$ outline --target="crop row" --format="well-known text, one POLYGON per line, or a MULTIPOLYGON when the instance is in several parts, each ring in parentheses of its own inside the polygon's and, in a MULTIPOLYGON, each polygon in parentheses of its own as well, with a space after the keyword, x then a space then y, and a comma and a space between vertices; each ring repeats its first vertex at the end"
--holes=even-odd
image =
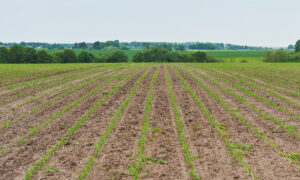
MULTIPOLYGON (((114 86, 113 87, 106 95, 99 100, 90 108, 88 112, 83 115, 79 120, 77 120, 71 128, 69 128, 68 132, 56 142, 56 144, 50 147, 45 155, 41 156, 41 160, 34 164, 33 165, 30 169, 26 171, 25 175, 25 179, 28 180, 40 169, 41 169, 43 165, 47 163, 49 159, 57 150, 68 142, 75 133, 80 126, 101 106, 110 96, 114 94, 121 85, 138 73, 138 71, 132 73, 114 86)), ((110 124, 106 132, 106 136, 102 137, 107 137, 112 129, 112 127, 115 123, 112 123, 115 122, 116 121, 114 117, 114 121, 110 124)), ((121 112, 117 113, 119 114, 123 111, 124 107, 121 112)), ((147 70, 144 74, 148 72, 147 70)), ((91 160, 94 158, 90 158, 91 160)))
POLYGON ((298 134, 297 133, 294 126, 291 126, 287 125, 268 113, 263 111, 264 110, 260 109, 256 106, 255 105, 248 102, 241 96, 231 91, 230 89, 226 88, 220 84, 215 81, 211 79, 207 76, 197 71, 193 70, 192 71, 207 80, 211 83, 218 87, 220 89, 227 93, 240 102, 244 104, 249 108, 254 111, 266 120, 270 120, 279 127, 281 128, 292 135, 295 138, 299 140, 300 139, 300 135, 298 134))
POLYGON ((292 116, 293 116, 299 120, 300 120, 300 114, 292 112, 284 107, 283 107, 272 100, 266 98, 255 93, 250 89, 248 89, 244 88, 237 84, 232 82, 224 77, 218 76, 215 74, 209 71, 205 70, 202 70, 213 76, 223 81, 237 89, 255 98, 256 99, 268 104, 275 108, 292 116))
MULTIPOLYGON (((47 79, 45 80, 54 78, 58 76, 62 76, 66 74, 83 71, 90 71, 91 69, 91 67, 90 67, 86 68, 81 68, 75 67, 77 68, 63 70, 51 72, 46 72, 41 74, 34 79, 28 80, 23 80, 16 82, 12 82, 1 86, 0 89, 15 89, 16 86, 23 86, 29 84, 31 84, 45 79, 47 79), (47 76, 44 76, 45 75, 47 76)), ((25 69, 20 68, 19 72, 26 73, 25 69)), ((92 67, 93 68, 97 69, 99 67, 92 67)), ((23 75, 24 77, 26 76, 24 75, 23 75)))
POLYGON ((211 70, 212 71, 216 73, 220 74, 225 77, 230 78, 241 83, 250 87, 254 89, 257 89, 277 98, 282 100, 288 103, 293 105, 298 108, 300 108, 300 103, 297 102, 287 98, 273 91, 257 85, 253 83, 248 82, 240 78, 238 78, 234 75, 228 75, 224 73, 219 71, 211 70))
POLYGON ((141 136, 138 142, 139 145, 137 151, 137 155, 136 162, 133 163, 128 166, 129 172, 130 170, 130 175, 134 176, 136 180, 139 176, 141 170, 142 164, 145 160, 146 159, 143 155, 144 147, 145 147, 146 135, 148 129, 149 121, 149 116, 151 108, 152 97, 153 93, 153 89, 154 83, 157 78, 159 67, 158 67, 155 72, 152 78, 148 94, 145 106, 145 113, 143 123, 141 136))
MULTIPOLYGON (((21 135, 23 136, 18 137, 14 144, 17 145, 24 143, 26 139, 28 139, 32 136, 39 130, 43 128, 52 122, 63 114, 71 109, 91 95, 95 93, 102 88, 102 87, 116 79, 118 79, 122 77, 125 74, 131 71, 131 69, 130 69, 119 75, 113 76, 112 75, 112 78, 110 74, 101 77, 101 79, 103 79, 109 77, 110 77, 110 79, 102 83, 88 93, 76 100, 64 107, 63 108, 63 109, 57 111, 48 118, 43 121, 42 123, 35 126, 29 129, 26 135, 21 135)), ((8 152, 6 151, 11 149, 11 147, 9 146, 5 146, 1 148, 2 153, 3 152, 8 152)))
MULTIPOLYGON (((212 91, 207 87, 198 79, 185 69, 183 69, 185 73, 186 73, 196 81, 205 91, 209 94, 224 108, 236 119, 238 120, 244 125, 258 137, 261 141, 265 142, 276 152, 281 156, 291 160, 292 165, 293 164, 296 163, 300 156, 299 154, 293 152, 289 153, 284 152, 279 149, 276 145, 274 141, 267 137, 263 135, 263 133, 251 123, 249 121, 245 120, 245 118, 238 114, 238 110, 231 108, 230 107, 227 103, 225 103, 219 95, 212 91)), ((298 169, 300 170, 300 165, 298 165, 298 169)))
MULTIPOLYGON (((17 99, 24 97, 25 97, 31 93, 33 93, 39 91, 56 86, 57 85, 63 84, 72 80, 74 80, 83 76, 85 74, 79 73, 81 74, 71 75, 70 75, 60 80, 57 80, 60 78, 56 77, 50 81, 44 81, 40 83, 40 86, 36 86, 35 84, 27 84, 29 85, 27 86, 32 88, 24 90, 28 87, 22 88, 21 91, 19 91, 13 94, 8 97, 1 100, 0 103, 1 104, 17 99)), ((88 73, 90 73, 89 71, 88 73)))
POLYGON ((185 138, 184 130, 184 126, 182 120, 181 121, 181 116, 176 102, 175 97, 173 93, 170 80, 170 76, 168 72, 168 70, 166 66, 164 66, 166 79, 171 101, 172 108, 176 123, 177 127, 178 134, 181 142, 183 152, 187 166, 189 169, 189 175, 191 179, 196 180, 200 178, 196 176, 195 170, 192 164, 193 160, 197 157, 193 157, 190 152, 188 143, 187 142, 185 138))
MULTIPOLYGON (((18 122, 29 115, 33 115, 34 114, 43 108, 52 104, 64 97, 77 91, 91 84, 92 83, 97 81, 103 79, 102 75, 105 74, 107 75, 104 77, 109 77, 107 76, 115 74, 118 72, 111 74, 110 75, 110 71, 104 71, 102 73, 87 77, 83 78, 80 82, 86 82, 80 85, 63 92, 52 99, 50 99, 44 102, 40 105, 33 108, 32 109, 30 112, 26 112, 21 115, 18 119, 18 122), (100 75, 100 77, 93 79, 93 77, 98 76, 100 75), (92 80, 87 81, 85 80, 90 79, 92 80)), ((48 95, 59 90, 64 89, 74 84, 71 82, 55 89, 52 89, 55 91, 49 91, 45 93, 48 95)), ((33 98, 35 99, 29 99, 29 101, 26 101, 15 108, 16 110, 21 107, 21 106, 30 102, 32 102, 39 99, 44 96, 37 96, 33 98)), ((1 126, 0 125, 0 130, 3 129, 7 128, 12 123, 11 120, 6 120, 8 121, 3 122, 1 126)))
POLYGON ((243 75, 227 71, 226 72, 226 73, 231 75, 232 76, 238 77, 240 79, 246 79, 248 81, 254 83, 252 84, 257 84, 261 86, 269 88, 282 93, 285 94, 295 97, 300 97, 300 93, 298 93, 293 91, 287 90, 287 89, 272 85, 268 83, 264 83, 259 81, 257 81, 250 77, 243 75))
MULTIPOLYGON (((16 110, 25 105, 31 103, 40 99, 45 96, 50 95, 58 91, 66 88, 73 85, 74 83, 75 82, 70 82, 66 84, 63 84, 62 86, 52 89, 41 94, 30 98, 19 104, 14 108, 16 110)), ((10 125, 10 120, 8 120, 0 124, 0 130, 5 128, 6 127, 10 125)), ((95 77, 99 75, 100 74, 93 74, 90 76, 84 77, 81 81, 87 80, 95 77)), ((1 112, 2 117, 3 116, 11 111, 10 109, 3 112, 1 112)))
MULTIPOLYGON (((186 90, 192 97, 198 106, 200 110, 205 116, 208 120, 211 126, 216 129, 217 132, 224 142, 230 153, 243 167, 245 171, 249 173, 253 179, 257 179, 257 175, 253 170, 253 168, 250 168, 247 163, 243 160, 243 155, 244 155, 241 151, 242 149, 246 149, 251 148, 245 145, 240 145, 234 144, 231 140, 227 138, 227 132, 222 129, 226 129, 226 128, 223 124, 219 124, 214 118, 212 114, 210 114, 208 110, 201 102, 195 93, 189 86, 184 78, 176 68, 174 68, 175 71, 177 75, 178 75, 186 90), (235 150, 239 149, 239 151, 235 150)), ((213 92, 208 89, 207 89, 209 94, 213 94, 213 92)), ((196 79, 192 74, 188 74, 193 78, 196 79)), ((196 82, 199 82, 198 78, 196 82)))
POLYGON ((282 87, 282 86, 287 88, 290 89, 297 90, 297 89, 294 83, 290 82, 290 79, 292 78, 287 79, 283 79, 283 78, 275 75, 278 73, 274 72, 270 72, 264 73, 264 71, 256 71, 254 72, 242 72, 245 74, 249 76, 253 77, 253 76, 269 84, 277 85, 282 87))

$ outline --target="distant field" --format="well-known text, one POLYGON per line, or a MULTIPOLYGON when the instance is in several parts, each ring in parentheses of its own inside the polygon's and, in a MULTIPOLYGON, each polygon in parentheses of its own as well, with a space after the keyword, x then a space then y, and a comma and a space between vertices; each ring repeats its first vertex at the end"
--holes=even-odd
POLYGON ((0 87, 0 156, 1 168, 0 179, 100 179, 156 179, 238 179, 278 179, 276 173, 281 172, 280 179, 299 179, 300 161, 299 141, 300 137, 300 63, 263 63, 174 63, 72 64, 0 65, 0 72, 4 73, 4 83, 0 87))
MULTIPOLYGON (((205 52, 209 55, 211 55, 217 58, 228 60, 231 59, 236 59, 236 61, 238 61, 242 59, 253 60, 258 61, 256 60, 261 61, 266 51, 264 50, 200 50, 205 52)), ((108 54, 115 50, 85 50, 92 54, 97 55, 101 53, 106 54, 108 54)), ((128 55, 129 59, 129 61, 132 61, 132 57, 136 54, 135 53, 143 50, 122 50, 124 53, 128 55)), ((77 55, 82 51, 84 51, 81 49, 77 49, 73 50, 75 51, 77 55)), ((47 50, 47 52, 51 53, 60 50, 47 50)), ((184 53, 191 51, 197 51, 195 50, 188 50, 183 52, 184 53)))

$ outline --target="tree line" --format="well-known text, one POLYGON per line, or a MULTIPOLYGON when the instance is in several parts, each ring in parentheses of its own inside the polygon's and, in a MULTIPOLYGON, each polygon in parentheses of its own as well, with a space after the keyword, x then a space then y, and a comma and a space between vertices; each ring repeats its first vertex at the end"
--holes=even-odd
POLYGON ((89 63, 96 62, 94 63, 115 62, 128 62, 128 56, 123 52, 119 50, 112 51, 112 53, 108 54, 100 54, 96 56, 86 51, 81 51, 77 56, 75 52, 71 49, 66 49, 62 51, 58 51, 53 53, 48 53, 44 50, 37 50, 33 48, 29 47, 24 47, 19 45, 15 45, 10 48, 0 47, 0 63, 89 63))
POLYGON ((300 40, 298 40, 294 46, 295 50, 294 52, 287 52, 283 50, 278 50, 274 52, 268 51, 265 55, 264 62, 300 62, 300 40))
POLYGON ((158 46, 154 47, 152 47, 142 52, 138 52, 134 55, 133 60, 133 62, 200 62, 198 63, 207 62, 218 62, 218 60, 212 56, 208 56, 205 52, 197 51, 188 53, 184 53, 177 51, 171 51, 164 47, 158 46))
MULTIPOLYGON (((71 49, 69 48, 76 49, 119 49, 123 50, 136 49, 149 49, 150 47, 161 46, 173 49, 171 50, 186 49, 209 50, 226 50, 230 49, 235 50, 257 50, 270 49, 272 48, 261 47, 242 45, 227 44, 221 43, 197 42, 185 42, 181 43, 173 42, 140 42, 136 41, 128 42, 121 42, 118 40, 111 40, 107 41, 100 42, 102 41, 88 42, 64 43, 56 43, 50 44, 52 43, 31 42, 11 43, 6 43, 0 42, 0 46, 4 46, 9 48, 15 45, 20 45, 24 47, 40 48, 45 49, 71 49)), ((293 45, 289 45, 288 48, 293 50, 294 46, 293 45)))

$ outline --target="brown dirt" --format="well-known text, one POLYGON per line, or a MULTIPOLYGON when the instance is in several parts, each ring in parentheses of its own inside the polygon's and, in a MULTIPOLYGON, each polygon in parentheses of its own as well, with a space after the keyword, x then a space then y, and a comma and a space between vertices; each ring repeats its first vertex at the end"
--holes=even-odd
MULTIPOLYGON (((43 128, 39 131, 25 143, 15 148, 10 152, 4 156, 1 156, 0 159, 3 165, 0 170, 0 174, 4 177, 9 179, 13 177, 17 177, 24 176, 24 172, 29 169, 32 163, 33 163, 40 159, 40 156, 44 154, 46 150, 58 140, 61 136, 65 134, 70 127, 73 126, 74 122, 80 118, 83 114, 87 112, 90 107, 99 99, 103 96, 103 93, 96 93, 84 101, 76 106, 49 125, 43 128)), ((135 77, 128 81, 121 87, 127 87, 131 87, 132 85, 138 77, 138 74, 135 77)), ((108 92, 111 88, 116 82, 116 81, 106 86, 99 91, 101 92, 108 92)), ((120 90, 123 95, 126 91, 122 88, 120 90)), ((69 99, 64 99, 69 102, 69 99)))
MULTIPOLYGON (((58 170, 57 173, 46 173, 40 172, 36 177, 36 179, 78 179, 78 173, 82 170, 81 167, 89 160, 89 156, 93 155, 95 146, 98 140, 98 137, 107 129, 108 123, 112 121, 113 116, 116 112, 118 110, 118 106, 122 104, 122 103, 128 95, 129 92, 135 82, 131 80, 130 84, 127 84, 119 89, 113 97, 112 97, 101 106, 89 120, 84 123, 80 129, 74 135, 70 143, 62 149, 56 153, 56 155, 52 158, 48 164, 49 167, 57 167, 58 170)), ((123 117, 118 124, 122 124, 115 127, 117 132, 120 126, 125 125, 122 122, 123 117)), ((106 152, 109 153, 113 153, 106 150, 103 153, 101 150, 100 155, 106 152)), ((142 96, 136 95, 135 99, 143 97, 142 96)), ((112 138, 113 134, 111 134, 107 141, 108 141, 112 138)), ((145 84, 148 80, 140 82, 145 84)), ((129 110, 125 110, 126 113, 129 110)), ((131 146, 125 146, 129 148, 131 146)), ((117 158, 120 156, 114 156, 117 158)), ((141 90, 144 91, 144 89, 141 90)))
MULTIPOLYGON (((207 118, 203 115, 194 101, 190 95, 186 91, 179 78, 172 69, 169 69, 170 74, 171 78, 171 82, 177 103, 179 106, 183 122, 186 129, 185 130, 186 139, 190 147, 191 155, 200 157, 193 162, 196 173, 203 179, 251 179, 251 177, 244 173, 242 167, 232 158, 226 153, 226 149, 224 144, 222 140, 219 136, 216 131, 209 123, 207 118)), ((192 87, 196 88, 194 83, 192 87)))
POLYGON ((169 97, 169 94, 166 82, 164 68, 160 66, 160 70, 158 72, 158 78, 155 82, 153 92, 152 105, 149 117, 149 125, 147 133, 147 137, 146 141, 145 148, 143 155, 146 157, 151 157, 156 159, 160 159, 164 160, 167 164, 151 163, 142 167, 141 175, 146 175, 146 179, 188 179, 187 171, 185 166, 184 157, 182 156, 181 145, 178 140, 178 136, 176 128, 176 124, 172 115, 171 104, 169 97))
MULTIPOLYGON (((121 79, 116 79, 62 115, 47 126, 41 129, 24 143, 18 146, 12 144, 15 139, 26 132, 32 127, 40 123, 58 110, 84 95, 107 79, 100 80, 91 84, 75 93, 68 95, 38 112, 25 118, 21 121, 16 121, 21 114, 33 108, 73 87, 85 82, 79 80, 74 80, 74 85, 70 87, 25 105, 14 111, 13 107, 27 98, 23 98, 18 101, 12 101, 10 106, 1 106, 2 110, 11 110, 6 117, 1 117, 0 122, 11 118, 13 122, 9 128, 0 131, 0 147, 7 144, 12 145, 13 149, 5 154, 0 151, 0 179, 23 179, 26 171, 45 154, 47 150, 66 134, 68 130, 77 121, 121 79)), ((172 88, 184 128, 184 134, 192 156, 197 157, 192 164, 196 174, 203 179, 222 179, 235 180, 252 179, 249 175, 243 171, 243 167, 231 156, 222 139, 211 125, 191 96, 185 89, 181 81, 172 68, 168 67, 172 88)), ((154 85, 153 95, 149 119, 149 123, 143 155, 147 157, 164 160, 167 164, 161 164, 151 161, 143 164, 139 179, 174 179, 179 180, 190 179, 187 165, 183 153, 172 108, 167 85, 164 68, 160 66, 157 79, 154 85)), ((134 84, 146 69, 144 69, 126 82, 91 115, 78 129, 66 145, 58 149, 44 166, 31 179, 77 179, 84 165, 94 153, 94 149, 99 138, 104 132, 122 103, 126 98, 134 84), (47 171, 47 168, 56 168, 55 172, 47 171)), ((145 102, 154 70, 154 67, 141 82, 131 101, 125 109, 113 130, 102 147, 94 162, 87 179, 133 179, 125 175, 129 174, 128 167, 135 160, 145 113, 145 102)), ((300 163, 299 159, 296 164, 291 164, 289 160, 275 152, 267 143, 257 138, 256 134, 251 131, 225 109, 198 84, 182 70, 178 69, 197 96, 219 124, 223 124, 230 140, 234 143, 249 145, 253 148, 241 151, 247 154, 242 158, 258 175, 258 179, 271 180, 293 180, 300 179, 300 173, 296 165, 300 163)), ((264 119, 250 109, 197 74, 189 71, 214 92, 220 96, 232 109, 238 110, 238 114, 263 132, 265 136, 275 142, 279 149, 285 152, 293 152, 300 153, 300 143, 289 134, 275 126, 273 122, 264 119)), ((280 120, 290 119, 287 124, 300 127, 299 121, 283 112, 279 111, 272 107, 247 95, 200 70, 199 71, 237 94, 245 97, 248 102, 269 113, 280 120)), ((273 97, 268 97, 264 92, 256 91, 254 92, 271 99, 294 112, 298 110, 273 97)), ((118 73, 125 71, 125 67, 118 73)), ((96 70, 91 67, 90 72, 96 70)))
MULTIPOLYGON (((231 116, 228 111, 223 108, 211 97, 192 79, 184 73, 183 74, 187 81, 194 91, 196 91, 201 102, 203 102, 209 110, 214 116, 217 121, 225 125, 227 131, 229 135, 228 138, 230 139, 235 143, 253 146, 251 150, 243 150, 249 155, 244 157, 245 161, 247 162, 250 167, 254 168, 257 173, 259 178, 266 179, 285 179, 300 178, 300 174, 296 167, 289 162, 286 158, 280 156, 268 145, 257 138, 255 133, 249 131, 246 126, 240 123, 240 121, 231 116)), ((252 123, 257 119, 253 114, 249 109, 245 108, 240 104, 235 104, 234 100, 219 90, 202 79, 200 80, 213 91, 222 97, 222 99, 232 107, 236 108, 240 108, 241 114, 244 118, 252 123)), ((255 122, 261 122, 259 120, 255 122)), ((198 77, 195 73, 194 75, 198 77)))
POLYGON ((7 101, 3 103, 1 103, 0 107, 7 106, 12 106, 12 104, 15 104, 20 103, 25 100, 33 96, 36 96, 44 92, 46 92, 52 89, 63 85, 68 83, 72 81, 76 81, 76 79, 87 76, 91 73, 96 73, 100 71, 98 70, 94 70, 92 71, 76 72, 71 74, 64 74, 64 76, 59 77, 49 81, 45 80, 45 83, 42 83, 37 85, 33 85, 28 87, 19 89, 15 87, 16 90, 11 91, 11 92, 0 95, 0 99, 7 101), (71 80, 72 77, 64 77, 67 75, 67 76, 71 75, 73 76, 77 75, 80 74, 81 76, 71 80), (64 80, 66 82, 60 82, 64 80), (21 93, 27 93, 23 95, 21 93))
MULTIPOLYGON (((31 112, 33 108, 37 107, 61 94, 84 83, 88 81, 105 75, 105 73, 113 72, 116 70, 109 70, 105 71, 102 71, 98 73, 96 73, 91 76, 94 76, 83 81, 82 79, 86 76, 82 76, 82 78, 74 80, 72 81, 72 85, 66 88, 64 88, 56 92, 43 97, 33 102, 26 104, 22 105, 22 103, 24 103, 30 99, 32 97, 37 96, 43 93, 45 91, 39 92, 33 96, 30 96, 24 99, 20 99, 20 100, 5 106, 3 111, 6 113, 1 117, 0 118, 0 123, 1 123, 7 120, 11 120, 14 124, 14 121, 20 121, 20 119, 24 114, 25 113, 29 113, 31 112)), ((49 89, 50 90, 56 88, 61 87, 65 84, 60 85, 60 86, 49 89)), ((39 111, 41 111, 48 107, 44 107, 44 108, 39 111)), ((68 96, 72 96, 73 93, 68 96)), ((55 107, 60 107, 56 105, 55 107)), ((6 129, 2 130, 0 131, 6 131, 4 130, 6 129)), ((95 84, 98 82, 94 83, 95 84)), ((92 88, 92 83, 91 86, 92 88)))
POLYGON ((46 107, 34 114, 26 117, 21 120, 17 118, 12 120, 11 126, 1 131, 0 132, 1 139, 1 144, 11 144, 11 143, 16 141, 19 136, 26 134, 30 128, 34 127, 38 124, 40 124, 49 117, 56 112, 62 109, 69 104, 83 96, 99 85, 103 83, 105 81, 109 79, 110 78, 106 78, 95 82, 81 89, 80 90, 70 94, 50 105, 46 107))

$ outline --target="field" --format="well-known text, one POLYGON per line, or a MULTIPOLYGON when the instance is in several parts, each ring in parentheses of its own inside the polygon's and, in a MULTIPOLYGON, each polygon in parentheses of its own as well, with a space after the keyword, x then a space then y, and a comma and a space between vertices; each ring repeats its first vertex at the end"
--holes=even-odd
POLYGON ((0 65, 0 179, 156 179, 229 179, 240 179, 293 180, 300 179, 300 65, 295 63, 269 63, 161 64, 156 63, 143 64, 127 63, 125 64, 84 64, 0 65))

